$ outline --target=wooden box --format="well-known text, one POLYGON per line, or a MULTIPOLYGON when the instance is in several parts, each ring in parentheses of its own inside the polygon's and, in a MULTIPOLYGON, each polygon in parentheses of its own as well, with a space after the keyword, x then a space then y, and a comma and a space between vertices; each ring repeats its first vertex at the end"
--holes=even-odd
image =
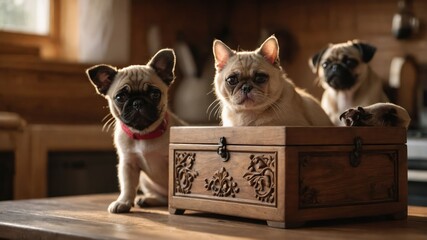
POLYGON ((266 220, 269 226, 285 228, 298 227, 308 221, 338 218, 383 215, 389 215, 397 219, 406 218, 407 208, 407 163, 406 128, 356 127, 171 127, 169 167, 169 210, 171 214, 183 214, 185 210, 194 210, 243 217, 266 220))

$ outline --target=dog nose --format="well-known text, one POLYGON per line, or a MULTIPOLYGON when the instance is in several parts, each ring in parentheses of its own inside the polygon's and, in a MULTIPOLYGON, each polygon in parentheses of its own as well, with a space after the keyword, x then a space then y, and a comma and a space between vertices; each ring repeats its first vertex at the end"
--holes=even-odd
POLYGON ((335 63, 333 66, 332 64, 332 69, 330 70, 334 71, 337 71, 338 67, 337 63, 336 65, 335 63))
POLYGON ((142 100, 137 100, 133 101, 132 106, 133 104, 134 109, 139 110, 142 106, 142 100))
POLYGON ((252 86, 248 84, 244 84, 242 87, 242 89, 243 93, 248 94, 251 90, 253 87, 252 86))

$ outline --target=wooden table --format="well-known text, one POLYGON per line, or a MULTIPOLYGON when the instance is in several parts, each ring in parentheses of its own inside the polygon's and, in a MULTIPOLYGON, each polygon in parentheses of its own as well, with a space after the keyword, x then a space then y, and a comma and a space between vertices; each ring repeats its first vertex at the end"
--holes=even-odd
POLYGON ((187 239, 311 239, 418 239, 427 239, 427 207, 409 207, 408 219, 396 221, 386 219, 382 217, 313 222, 301 228, 295 229, 278 229, 268 227, 264 221, 245 219, 188 211, 183 215, 169 215, 167 208, 153 208, 147 209, 133 208, 130 214, 108 214, 107 209, 108 204, 116 198, 116 194, 82 196, 0 202, 0 238, 37 239, 187 239))

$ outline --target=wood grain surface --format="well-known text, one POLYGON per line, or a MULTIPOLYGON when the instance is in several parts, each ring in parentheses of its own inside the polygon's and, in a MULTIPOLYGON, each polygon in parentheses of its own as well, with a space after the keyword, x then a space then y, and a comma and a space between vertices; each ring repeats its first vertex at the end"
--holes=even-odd
POLYGON ((105 195, 98 195, 0 202, 0 238, 13 239, 190 239, 330 239, 426 239, 427 233, 427 208, 421 207, 409 207, 408 220, 389 221, 383 218, 362 218, 313 222, 300 229, 279 229, 268 227, 264 221, 260 221, 219 215, 215 215, 189 211, 184 215, 169 215, 167 208, 153 208, 147 209, 133 208, 131 213, 116 215, 107 212, 107 207, 110 202, 116 199, 116 194, 109 194, 105 195))

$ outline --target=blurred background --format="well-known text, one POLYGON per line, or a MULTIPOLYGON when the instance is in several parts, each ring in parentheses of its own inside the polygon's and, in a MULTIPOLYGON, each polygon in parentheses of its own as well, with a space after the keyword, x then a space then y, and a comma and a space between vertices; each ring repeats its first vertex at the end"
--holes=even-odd
POLYGON ((308 65, 308 58, 329 44, 359 39, 378 47, 371 65, 384 81, 384 85, 391 100, 407 109, 413 119, 408 140, 412 202, 426 205, 427 161, 425 131, 427 124, 427 36, 425 30, 427 15, 427 0, 362 0, 356 1, 318 0, 219 0, 211 1, 183 0, 179 1, 165 0, 0 0, 0 161, 0 200, 118 191, 115 173, 116 158, 109 128, 102 130, 108 110, 106 100, 96 94, 84 72, 90 66, 101 63, 122 67, 132 64, 145 64, 156 51, 166 47, 175 49, 177 55, 176 80, 171 89, 171 108, 181 117, 194 125, 218 125, 214 107, 208 108, 214 98, 211 92, 214 69, 212 54, 212 43, 215 38, 220 39, 234 49, 253 50, 272 33, 279 39, 281 64, 288 75, 296 84, 320 99, 322 91, 308 65))

